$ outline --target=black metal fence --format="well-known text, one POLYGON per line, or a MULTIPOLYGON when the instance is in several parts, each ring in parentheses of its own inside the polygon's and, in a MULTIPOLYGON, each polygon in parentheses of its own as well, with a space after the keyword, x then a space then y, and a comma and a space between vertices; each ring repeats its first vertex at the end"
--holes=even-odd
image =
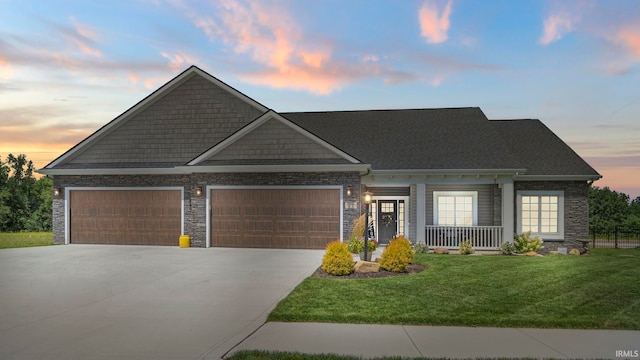
POLYGON ((630 227, 620 226, 604 227, 590 226, 590 244, 592 248, 636 248, 640 247, 640 227, 630 227))

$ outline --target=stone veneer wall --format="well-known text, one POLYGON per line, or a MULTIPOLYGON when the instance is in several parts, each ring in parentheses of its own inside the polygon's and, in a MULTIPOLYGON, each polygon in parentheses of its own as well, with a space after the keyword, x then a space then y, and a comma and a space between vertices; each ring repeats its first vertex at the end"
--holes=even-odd
POLYGON ((196 197, 195 188, 211 185, 270 186, 300 185, 315 186, 334 185, 343 187, 343 239, 347 239, 351 231, 353 221, 359 216, 360 192, 360 175, 356 172, 319 172, 317 173, 200 173, 180 175, 108 175, 54 176, 54 187, 63 188, 62 194, 53 200, 53 235, 55 243, 64 243, 65 239, 64 198, 64 188, 71 187, 157 187, 172 186, 184 187, 184 233, 191 236, 191 247, 206 247, 206 196, 196 197), (353 194, 350 198, 346 195, 346 186, 351 186, 353 194))
MULTIPOLYGON (((543 252, 555 250, 559 247, 582 249, 582 244, 579 240, 588 240, 589 207, 588 198, 588 183, 583 181, 516 181, 514 185, 515 194, 514 198, 517 203, 517 192, 526 190, 543 191, 564 191, 564 240, 545 240, 543 252)), ((514 219, 514 227, 518 232, 517 225, 517 219, 514 219)), ((518 211, 516 202, 513 207, 518 211)))

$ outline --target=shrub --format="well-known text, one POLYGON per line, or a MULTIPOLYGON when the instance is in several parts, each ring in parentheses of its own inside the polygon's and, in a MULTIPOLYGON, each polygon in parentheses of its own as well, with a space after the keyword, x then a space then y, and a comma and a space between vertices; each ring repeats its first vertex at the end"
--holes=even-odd
POLYGON ((542 245, 543 241, 538 237, 531 237, 531 231, 520 234, 514 234, 514 241, 513 245, 517 253, 524 253, 534 251, 534 252, 544 247, 542 245))
POLYGON ((384 270, 395 272, 407 272, 409 264, 413 262, 414 258, 414 253, 410 241, 403 236, 399 236, 391 241, 383 253, 380 263, 380 267, 384 270))
POLYGON ((353 270, 354 265, 353 258, 348 249, 346 244, 345 244, 337 240, 327 245, 325 254, 322 263, 322 268, 326 273, 337 276, 350 274, 353 270))
POLYGON ((427 246, 426 243, 417 243, 414 247, 414 253, 419 254, 427 254, 429 250, 428 244, 427 246))
MULTIPOLYGON (((348 249, 351 253, 358 254, 364 252, 364 237, 360 237, 356 238, 351 238, 347 244, 348 249)), ((378 247, 377 241, 373 239, 369 239, 367 242, 367 247, 369 253, 375 251, 378 247)))
POLYGON ((502 255, 511 255, 516 252, 514 245, 510 242, 506 242, 502 244, 500 248, 500 251, 502 255))
POLYGON ((475 251, 470 240, 465 240, 461 242, 460 241, 459 247, 460 253, 463 255, 467 255, 475 253, 475 251))

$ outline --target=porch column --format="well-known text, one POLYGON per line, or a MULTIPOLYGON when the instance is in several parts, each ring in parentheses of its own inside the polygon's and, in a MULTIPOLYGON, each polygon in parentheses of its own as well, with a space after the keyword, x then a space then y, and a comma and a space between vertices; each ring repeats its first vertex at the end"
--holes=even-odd
POLYGON ((514 185, 512 181, 507 183, 502 184, 502 215, 503 237, 503 242, 513 242, 513 235, 515 231, 514 225, 515 221, 514 200, 514 185))
POLYGON ((426 184, 416 184, 416 243, 426 243, 426 184))

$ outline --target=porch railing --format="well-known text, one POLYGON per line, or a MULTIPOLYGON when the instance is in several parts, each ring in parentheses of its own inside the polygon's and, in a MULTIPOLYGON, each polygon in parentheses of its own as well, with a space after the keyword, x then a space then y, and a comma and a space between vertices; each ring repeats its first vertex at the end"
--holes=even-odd
POLYGON ((470 239, 475 250, 496 250, 502 245, 503 237, 503 227, 499 226, 473 226, 469 227, 451 226, 426 226, 426 243, 430 248, 439 247, 443 247, 453 249, 457 249, 460 242, 470 239))

